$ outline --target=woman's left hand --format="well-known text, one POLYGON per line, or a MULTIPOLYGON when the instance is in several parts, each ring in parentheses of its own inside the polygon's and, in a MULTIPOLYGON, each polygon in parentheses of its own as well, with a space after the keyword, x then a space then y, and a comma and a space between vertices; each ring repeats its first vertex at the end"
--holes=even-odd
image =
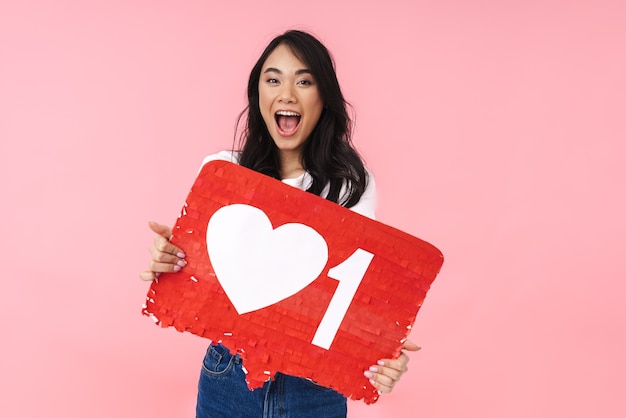
MULTIPOLYGON (((371 384, 381 393, 390 393, 393 389, 394 385, 399 381, 401 377, 408 369, 407 365, 409 361, 407 354, 403 351, 397 359, 385 359, 379 360, 377 365, 372 366, 363 374, 369 379, 371 384)), ((422 348, 407 339, 403 345, 403 350, 410 351, 418 351, 422 348)))

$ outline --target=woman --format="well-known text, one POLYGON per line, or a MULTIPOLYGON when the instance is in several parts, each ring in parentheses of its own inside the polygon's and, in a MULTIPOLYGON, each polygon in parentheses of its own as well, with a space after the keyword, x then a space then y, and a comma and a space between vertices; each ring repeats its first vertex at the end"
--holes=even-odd
MULTIPOLYGON (((374 181, 351 143, 351 124, 329 52, 316 38, 304 32, 291 30, 273 39, 262 54, 251 72, 248 85, 248 107, 240 116, 246 115, 246 125, 241 137, 241 151, 220 153, 206 158, 204 162, 217 159, 229 160, 320 196, 367 216, 374 217, 375 193, 374 181)), ((346 417, 346 399, 332 389, 321 387, 308 380, 278 373, 273 379, 257 390, 249 391, 246 385, 241 360, 222 345, 210 345, 204 360, 199 385, 197 417, 245 417, 268 416, 319 417, 346 417)), ((141 279, 152 280, 162 272, 180 271, 186 265, 184 252, 170 243, 171 228, 151 222, 150 227, 157 235, 151 248, 152 259, 148 270, 141 273, 141 279)), ((383 359, 363 374, 381 393, 388 393, 407 369, 408 357, 403 352, 398 359, 383 359)), ((404 345, 404 350, 417 351, 419 347, 407 340, 404 345)))

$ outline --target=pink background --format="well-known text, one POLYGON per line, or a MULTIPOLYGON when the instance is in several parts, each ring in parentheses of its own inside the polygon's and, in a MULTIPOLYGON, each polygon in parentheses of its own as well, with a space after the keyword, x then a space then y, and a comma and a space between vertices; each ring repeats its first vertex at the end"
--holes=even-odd
POLYGON ((314 31, 335 54, 341 86, 357 112, 356 142, 376 176, 380 195, 379 220, 436 244, 447 258, 420 314, 411 337, 424 348, 411 356, 410 371, 392 394, 373 406, 350 402, 350 417, 388 417, 401 412, 424 417, 625 417, 626 327, 624 304, 626 269, 626 145, 626 7, 622 0, 556 1, 319 1, 306 3, 166 1, 3 1, 0 6, 0 209, 3 221, 1 315, 3 321, 0 366, 0 417, 192 417, 196 382, 206 340, 158 328, 139 313, 148 286, 136 278, 148 261, 149 219, 173 224, 203 156, 231 146, 235 117, 243 107, 246 76, 262 48, 275 34, 292 27, 314 31))

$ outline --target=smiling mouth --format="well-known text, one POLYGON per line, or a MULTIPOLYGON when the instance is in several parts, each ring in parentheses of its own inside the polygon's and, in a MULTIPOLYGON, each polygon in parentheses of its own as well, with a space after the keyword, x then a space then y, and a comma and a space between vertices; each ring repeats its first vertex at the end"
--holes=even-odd
POLYGON ((287 136, 291 135, 295 133, 300 123, 301 117, 299 113, 291 111, 278 111, 275 115, 275 119, 279 130, 281 135, 287 136))

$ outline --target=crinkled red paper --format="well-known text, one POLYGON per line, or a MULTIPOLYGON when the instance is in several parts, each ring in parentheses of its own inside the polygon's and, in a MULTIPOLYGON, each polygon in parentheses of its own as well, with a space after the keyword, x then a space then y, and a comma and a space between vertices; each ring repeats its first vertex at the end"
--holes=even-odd
POLYGON ((373 403, 378 399, 378 392, 362 374, 381 358, 396 358, 400 353, 403 341, 408 335, 428 290, 444 262, 441 252, 431 244, 314 195, 253 171, 225 161, 213 161, 204 166, 195 182, 173 231, 172 242, 185 252, 188 265, 178 273, 164 274, 150 286, 143 314, 150 316, 163 327, 174 326, 179 332, 187 331, 223 344, 243 357, 249 389, 258 388, 278 371, 291 375, 309 378, 321 385, 333 388, 347 397, 373 403), (286 223, 301 223, 313 228, 325 239, 328 246, 328 261, 321 274, 311 284, 292 296, 265 308, 239 315, 218 281, 207 252, 206 236, 209 219, 219 208, 232 204, 246 204, 264 210, 275 229, 286 223), (358 247, 374 255, 328 351, 311 343, 338 284, 337 280, 328 277, 328 270, 347 259, 358 247))

